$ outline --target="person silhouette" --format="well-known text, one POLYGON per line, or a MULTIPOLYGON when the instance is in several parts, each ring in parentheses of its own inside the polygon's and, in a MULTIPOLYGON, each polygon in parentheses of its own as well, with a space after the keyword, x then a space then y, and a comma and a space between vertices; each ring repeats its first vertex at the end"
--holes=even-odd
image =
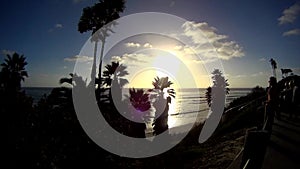
POLYGON ((284 89, 283 90, 280 94, 280 111, 286 114, 289 114, 290 112, 292 96, 292 91, 290 87, 290 81, 286 81, 284 85, 284 89))
POLYGON ((274 117, 276 112, 278 111, 279 95, 277 84, 277 82, 276 78, 272 76, 272 77, 269 78, 269 86, 267 89, 267 98, 265 106, 265 114, 264 118, 265 130, 271 132, 272 128, 272 125, 274 121, 274 117))
POLYGON ((290 82, 291 98, 291 102, 290 107, 291 105, 290 112, 290 117, 291 119, 294 115, 294 118, 297 118, 298 112, 297 113, 297 109, 299 102, 299 89, 297 85, 296 86, 294 80, 291 80, 290 82))

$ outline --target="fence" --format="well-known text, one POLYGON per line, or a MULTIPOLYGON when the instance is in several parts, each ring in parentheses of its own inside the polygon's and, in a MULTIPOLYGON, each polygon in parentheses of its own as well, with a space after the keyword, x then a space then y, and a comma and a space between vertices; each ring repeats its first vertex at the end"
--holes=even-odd
MULTIPOLYGON (((265 120, 261 129, 253 128, 249 129, 246 134, 244 146, 240 152, 236 157, 231 164, 227 169, 258 169, 262 167, 263 162, 266 150, 272 129, 273 118, 275 117, 269 116, 265 120)), ((244 108, 248 106, 254 102, 252 101, 248 103, 243 105, 238 109, 244 108)), ((263 99, 264 98, 259 98, 259 100, 263 99)))

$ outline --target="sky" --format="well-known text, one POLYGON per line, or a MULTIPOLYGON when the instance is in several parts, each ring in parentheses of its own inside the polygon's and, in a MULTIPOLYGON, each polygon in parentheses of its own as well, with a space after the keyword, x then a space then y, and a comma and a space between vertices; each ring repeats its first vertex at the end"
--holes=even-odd
MULTIPOLYGON (((170 14, 184 19, 187 22, 182 22, 181 33, 167 32, 167 25, 163 33, 168 36, 144 35, 129 37, 117 43, 111 50, 107 51, 105 62, 118 61, 126 65, 130 74, 127 78, 133 82, 129 86, 144 86, 151 83, 152 79, 140 80, 147 76, 166 75, 184 87, 194 87, 186 81, 194 80, 197 87, 205 87, 209 86, 210 72, 205 66, 217 60, 222 64, 223 72, 231 87, 253 87, 257 85, 267 87, 268 77, 272 75, 272 70, 269 62, 270 58, 275 59, 278 65, 277 78, 281 79, 280 68, 291 68, 295 74, 300 75, 300 2, 293 0, 274 0, 270 1, 252 0, 243 1, 233 0, 224 1, 220 0, 187 0, 155 0, 151 1, 127 0, 125 10, 120 17, 124 17, 140 12, 158 12, 170 14), (144 68, 148 66, 164 69, 158 73, 144 68), (185 39, 191 43, 187 45, 177 40, 185 39), (194 56, 201 56, 200 60, 194 56)), ((58 80, 62 77, 67 77, 69 73, 73 72, 76 60, 81 63, 92 63, 92 54, 83 55, 84 44, 89 44, 90 32, 81 34, 76 30, 83 8, 95 4, 97 0, 41 0, 37 1, 31 0, 2 0, 0 8, 0 34, 1 38, 0 45, 0 60, 3 61, 6 55, 15 52, 22 54, 26 57, 28 64, 26 68, 30 77, 26 79, 22 86, 33 87, 52 87, 59 86, 58 80)), ((132 23, 132 29, 143 27, 143 23, 139 25, 132 23)), ((153 22, 153 27, 161 27, 161 24, 153 22)), ((88 48, 91 53, 92 48, 88 48)))

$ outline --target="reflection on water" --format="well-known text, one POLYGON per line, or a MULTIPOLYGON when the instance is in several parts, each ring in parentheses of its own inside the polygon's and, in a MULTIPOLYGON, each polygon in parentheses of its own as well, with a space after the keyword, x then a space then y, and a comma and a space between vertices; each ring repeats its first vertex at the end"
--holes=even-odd
MULTIPOLYGON (((207 116, 208 112, 208 108, 205 96, 206 89, 181 89, 176 91, 176 99, 171 103, 169 113, 169 128, 172 128, 180 126, 191 123, 195 121, 200 122, 204 121, 207 116)), ((229 94, 226 98, 226 105, 236 98, 247 95, 251 90, 252 89, 231 89, 229 94)))
MULTIPOLYGON (((169 109, 169 117, 168 122, 169 128, 172 128, 180 126, 191 123, 196 120, 198 113, 199 115, 197 121, 199 122, 203 121, 206 117, 208 112, 208 107, 206 102, 205 93, 206 89, 176 89, 176 98, 172 100, 169 109)), ((53 88, 24 88, 27 94, 33 98, 36 103, 44 94, 49 94, 53 88)), ((231 89, 229 94, 226 98, 226 105, 234 99, 245 95, 251 91, 251 89, 231 89)), ((123 95, 128 95, 128 89, 123 89, 123 95)), ((151 130, 151 124, 148 124, 149 130, 151 130)))

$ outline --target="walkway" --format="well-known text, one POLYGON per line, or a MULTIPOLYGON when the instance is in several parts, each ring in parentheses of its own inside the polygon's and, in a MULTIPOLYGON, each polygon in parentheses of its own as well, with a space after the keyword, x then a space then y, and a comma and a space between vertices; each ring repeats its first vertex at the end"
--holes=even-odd
POLYGON ((262 169, 300 169, 300 119, 294 120, 288 120, 286 114, 280 121, 275 118, 273 126, 273 130, 266 152, 263 164, 262 169))

